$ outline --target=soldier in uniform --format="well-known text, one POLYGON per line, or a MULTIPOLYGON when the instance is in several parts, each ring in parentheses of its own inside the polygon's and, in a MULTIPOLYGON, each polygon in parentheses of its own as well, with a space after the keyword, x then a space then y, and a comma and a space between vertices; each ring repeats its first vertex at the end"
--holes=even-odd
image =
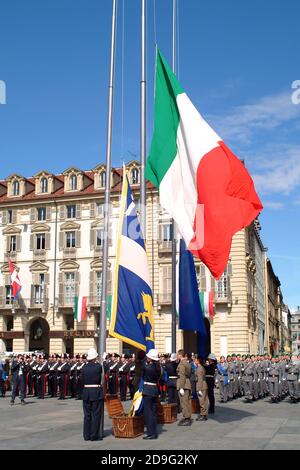
POLYGON ((272 404, 273 403, 277 403, 280 401, 279 392, 279 387, 281 383, 281 369, 277 361, 277 358, 273 357, 269 368, 268 375, 269 391, 272 404))
POLYGON ((118 371, 119 359, 119 355, 114 353, 112 356, 111 360, 109 363, 109 371, 108 386, 109 394, 112 395, 116 395, 118 392, 118 371))
POLYGON ((5 397, 6 389, 6 373, 4 363, 0 358, 0 397, 5 397))
POLYGON ((235 392, 234 394, 235 387, 236 369, 234 361, 234 357, 231 357, 229 354, 227 357, 227 362, 228 366, 227 370, 228 376, 228 399, 231 400, 235 398, 235 392))
POLYGON ((26 373, 25 364, 23 356, 19 354, 15 360, 13 360, 11 368, 12 386, 12 394, 10 404, 14 406, 15 399, 18 393, 18 389, 20 389, 20 394, 21 404, 25 406, 25 390, 26 376, 25 378, 26 373))
POLYGON ((143 387, 144 413, 145 424, 147 429, 147 435, 143 437, 143 439, 150 440, 157 439, 157 400, 159 392, 158 389, 158 383, 160 378, 162 374, 162 369, 159 360, 158 351, 153 349, 152 349, 146 354, 147 360, 143 367, 143 375, 144 383, 143 387))
POLYGON ((118 367, 118 371, 120 388, 120 400, 122 401, 126 401, 127 397, 127 390, 129 382, 129 370, 130 368, 129 359, 128 355, 122 354, 120 362, 118 367))
POLYGON ((77 356, 70 362, 69 385, 69 391, 71 398, 74 398, 76 395, 76 381, 77 367, 80 357, 79 355, 75 355, 77 356))
POLYGON ((196 420, 199 421, 207 421, 208 417, 208 387, 206 381, 206 371, 199 358, 195 358, 195 363, 197 367, 195 375, 197 379, 196 386, 200 407, 200 413, 196 420))
POLYGON ((51 397, 56 397, 57 395, 57 369, 59 365, 59 355, 54 356, 52 359, 51 364, 49 364, 48 386, 48 392, 51 397))
POLYGON ((236 377, 235 392, 237 397, 242 397, 243 394, 242 389, 242 374, 243 364, 242 359, 240 355, 238 355, 237 354, 235 363, 236 365, 236 377))
POLYGON ((206 376, 206 381, 208 388, 209 410, 209 414, 214 414, 215 412, 215 399, 214 394, 215 380, 217 363, 217 359, 215 355, 214 354, 210 354, 205 364, 206 376))
POLYGON ((95 349, 91 348, 88 352, 87 359, 87 364, 81 369, 81 379, 83 390, 83 405, 84 417, 83 436, 85 441, 95 441, 103 439, 102 432, 102 425, 104 417, 104 393, 102 383, 102 365, 96 362, 98 355, 95 349))
POLYGON ((37 368, 37 383, 38 395, 38 399, 44 399, 46 390, 46 384, 47 380, 46 379, 46 375, 48 371, 48 363, 45 357, 41 356, 39 360, 39 364, 37 368))
POLYGON ((75 394, 76 400, 81 400, 82 398, 82 391, 81 374, 84 367, 86 363, 86 355, 81 355, 79 361, 79 363, 77 363, 76 372, 76 376, 75 381, 76 379, 75 391, 76 389, 75 394))
POLYGON ((254 364, 251 360, 250 356, 248 356, 244 365, 244 369, 242 381, 243 381, 243 386, 245 398, 245 402, 249 402, 253 400, 254 391, 253 393, 253 382, 255 379, 255 368, 254 364))
POLYGON ((224 356, 220 357, 220 361, 217 366, 217 376, 216 383, 219 384, 220 402, 226 403, 228 400, 228 364, 227 364, 224 356))
POLYGON ((171 404, 177 404, 178 402, 177 385, 177 368, 178 366, 177 357, 176 353, 172 353, 170 359, 166 362, 165 366, 165 370, 167 374, 167 387, 168 403, 171 404))
POLYGON ((70 367, 67 361, 67 356, 65 353, 64 358, 64 360, 60 362, 59 366, 57 368, 57 378, 59 390, 59 400, 64 400, 66 399, 67 391, 67 387, 69 371, 70 367))
POLYGON ((300 379, 300 362, 298 361, 296 356, 292 356, 291 361, 288 365, 287 372, 287 383, 289 392, 289 396, 292 402, 296 404, 299 399, 299 391, 300 385, 299 387, 300 379))
POLYGON ((135 374, 135 356, 136 355, 132 354, 129 363, 129 387, 130 399, 133 400, 135 391, 133 383, 135 374))
POLYGON ((192 422, 191 418, 192 414, 191 403, 191 365, 185 355, 183 349, 178 352, 178 357, 179 363, 177 369, 177 377, 178 375, 177 384, 177 390, 179 394, 179 398, 183 416, 182 420, 177 424, 180 426, 191 426, 192 422))

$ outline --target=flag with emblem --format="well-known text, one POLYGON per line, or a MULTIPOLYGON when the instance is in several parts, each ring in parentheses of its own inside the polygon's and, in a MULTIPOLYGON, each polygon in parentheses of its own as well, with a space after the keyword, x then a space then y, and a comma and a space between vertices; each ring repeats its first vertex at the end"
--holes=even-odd
POLYGON ((110 329, 109 334, 114 337, 119 339, 146 352, 154 348, 153 296, 150 284, 150 278, 145 243, 137 215, 135 203, 131 191, 127 176, 124 169, 123 184, 121 202, 119 228, 117 247, 115 275, 114 279, 110 329))
POLYGON ((18 274, 14 265, 10 258, 8 260, 9 265, 11 282, 12 290, 12 295, 13 299, 18 299, 20 292, 22 288, 20 280, 18 274))

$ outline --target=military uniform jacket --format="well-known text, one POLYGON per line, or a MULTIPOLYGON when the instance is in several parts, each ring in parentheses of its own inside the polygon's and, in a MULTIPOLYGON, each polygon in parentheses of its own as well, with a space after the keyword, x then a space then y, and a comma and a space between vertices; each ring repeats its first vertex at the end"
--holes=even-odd
POLYGON ((82 369, 81 374, 81 385, 83 389, 83 396, 82 394, 83 401, 89 402, 94 401, 98 401, 104 398, 102 383, 102 368, 101 364, 92 362, 88 362, 82 369), (92 385, 95 387, 85 387, 85 385, 92 385))
POLYGON ((205 376, 206 374, 205 368, 201 365, 199 365, 196 370, 196 374, 197 381, 196 388, 197 392, 199 391, 203 392, 202 391, 208 390, 208 388, 205 376))
POLYGON ((245 363, 244 367, 243 380, 246 382, 250 382, 255 379, 256 376, 255 371, 255 365, 256 364, 248 362, 250 363, 245 363))
POLYGON ((186 359, 182 359, 184 360, 181 360, 177 368, 177 373, 178 377, 177 382, 177 390, 183 389, 186 390, 191 390, 191 373, 192 375, 191 369, 191 365, 186 359))
POLYGON ((228 368, 229 364, 228 363, 225 363, 218 365, 221 366, 224 371, 223 374, 217 367, 217 378, 220 382, 224 382, 225 378, 225 376, 228 376, 228 368))
POLYGON ((158 382, 161 376, 161 372, 162 372, 160 367, 159 365, 159 369, 156 364, 152 363, 145 363, 143 369, 143 377, 144 381, 143 390, 143 395, 148 396, 156 397, 159 395, 158 386, 158 382))
POLYGON ((177 382, 177 370, 178 364, 176 361, 172 362, 171 361, 166 363, 164 368, 165 368, 167 375, 168 375, 167 386, 170 387, 176 388, 177 382))
POLYGON ((297 363, 292 364, 294 363, 289 364, 287 370, 287 380, 290 381, 298 381, 300 377, 300 362, 295 362, 297 363))
POLYGON ((234 362, 230 362, 229 364, 228 362, 228 376, 229 380, 234 380, 234 379, 236 375, 236 367, 234 362))
POLYGON ((279 367, 278 363, 271 363, 270 366, 268 374, 269 374, 269 381, 274 382, 281 380, 281 374, 282 372, 280 366, 279 367))

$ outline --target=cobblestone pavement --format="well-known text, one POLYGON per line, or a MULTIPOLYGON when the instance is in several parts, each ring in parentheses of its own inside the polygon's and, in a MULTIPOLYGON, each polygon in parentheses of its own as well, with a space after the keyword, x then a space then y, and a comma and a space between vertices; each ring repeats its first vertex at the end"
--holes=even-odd
MULTIPOLYGON (((194 421, 192 427, 179 428, 176 424, 159 426, 160 435, 158 441, 145 441, 141 438, 133 439, 117 439, 112 436, 111 422, 106 413, 105 420, 105 440, 97 442, 84 442, 82 436, 82 423, 83 415, 81 402, 70 399, 65 401, 60 401, 53 399, 38 400, 33 398, 28 398, 26 406, 21 406, 17 397, 15 405, 11 407, 9 403, 9 397, 0 399, 0 449, 61 449, 116 450, 142 449, 149 450, 161 449, 165 450, 242 449, 300 449, 300 404, 292 404, 287 400, 278 404, 272 404, 267 400, 259 401, 252 404, 247 404, 241 399, 225 404, 218 404, 216 408, 216 414, 205 423, 194 421)), ((125 407, 130 407, 128 402, 125 407)))

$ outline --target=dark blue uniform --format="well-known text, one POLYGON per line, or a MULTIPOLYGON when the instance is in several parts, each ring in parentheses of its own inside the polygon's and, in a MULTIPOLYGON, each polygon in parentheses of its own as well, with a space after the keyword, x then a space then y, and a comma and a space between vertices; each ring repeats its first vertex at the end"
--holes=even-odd
POLYGON ((93 362, 89 362, 82 368, 81 375, 82 393, 84 417, 84 427, 83 432, 84 440, 88 440, 95 441, 103 438, 102 433, 104 413, 104 396, 102 384, 102 367, 100 364, 93 362))
POLYGON ((158 386, 158 382, 160 378, 161 374, 161 369, 159 364, 151 363, 145 363, 143 370, 143 374, 144 384, 143 388, 144 410, 144 414, 145 422, 147 429, 147 436, 157 436, 157 398, 159 394, 158 386))
POLYGON ((176 404, 178 400, 177 385, 177 372, 178 362, 176 361, 170 361, 165 364, 165 369, 168 376, 167 384, 168 402, 170 404, 176 404))
POLYGON ((14 403, 16 397, 18 393, 18 387, 20 391, 20 393, 21 402, 24 402, 25 396, 26 371, 25 363, 23 361, 21 362, 14 361, 12 364, 11 371, 12 384, 13 384, 12 390, 11 403, 14 403))

